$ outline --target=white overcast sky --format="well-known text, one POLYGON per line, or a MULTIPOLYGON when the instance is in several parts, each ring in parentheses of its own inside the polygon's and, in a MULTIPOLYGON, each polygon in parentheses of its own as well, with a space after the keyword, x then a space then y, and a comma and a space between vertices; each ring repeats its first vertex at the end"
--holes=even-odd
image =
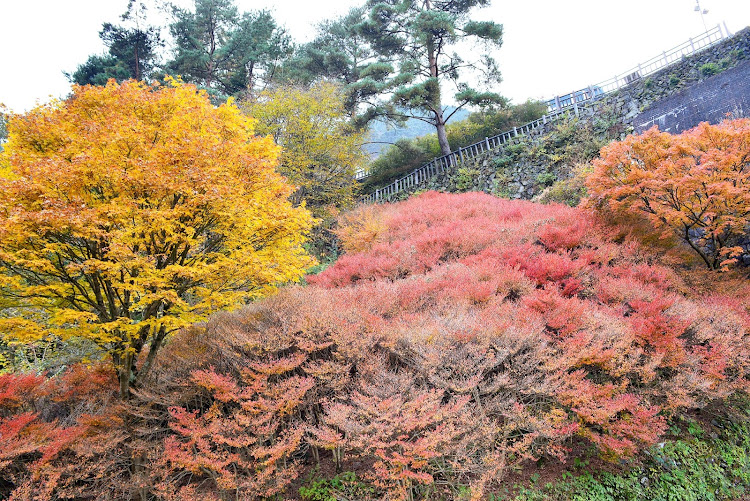
MULTIPOLYGON (((700 14, 694 10, 696 0, 493 0, 492 6, 477 12, 474 18, 491 20, 504 24, 504 46, 496 52, 504 80, 497 90, 517 103, 529 98, 544 98, 563 94, 610 78, 704 31, 700 14)), ((103 22, 117 22, 128 0, 0 0, 0 101, 17 113, 54 97, 65 97, 70 87, 62 71, 72 71, 91 54, 105 51, 97 35, 103 22)), ((270 9, 279 23, 285 26, 299 43, 307 41, 315 34, 315 23, 343 14, 362 0, 235 0, 239 10, 270 9)), ((750 0, 701 0, 701 7, 710 11, 704 17, 709 28, 724 21, 732 33, 750 25, 750 0)))

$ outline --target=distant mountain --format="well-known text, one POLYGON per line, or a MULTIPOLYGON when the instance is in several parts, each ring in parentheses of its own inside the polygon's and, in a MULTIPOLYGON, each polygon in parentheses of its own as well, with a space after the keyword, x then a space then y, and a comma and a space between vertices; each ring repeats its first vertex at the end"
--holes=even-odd
MULTIPOLYGON (((420 120, 412 118, 407 121, 405 126, 400 128, 395 128, 379 121, 373 122, 370 128, 370 132, 369 141, 373 144, 366 144, 364 149, 370 154, 373 159, 377 157, 381 151, 388 148, 389 144, 395 143, 398 139, 409 139, 437 132, 435 128, 429 124, 420 120)), ((468 117, 471 112, 465 109, 457 111, 449 121, 449 123, 463 120, 468 117)), ((452 113, 456 107, 448 107, 446 114, 452 113)))

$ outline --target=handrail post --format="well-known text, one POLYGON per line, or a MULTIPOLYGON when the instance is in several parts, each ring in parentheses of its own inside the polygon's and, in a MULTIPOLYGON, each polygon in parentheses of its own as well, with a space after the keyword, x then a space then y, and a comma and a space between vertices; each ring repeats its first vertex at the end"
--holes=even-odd
POLYGON ((488 137, 485 137, 485 142, 487 150, 488 152, 490 149, 490 145, 488 137))
POLYGON ((517 137, 518 135, 517 129, 515 126, 513 129, 514 137, 517 137))
POLYGON ((723 23, 724 31, 726 35, 726 38, 733 36, 732 32, 728 29, 725 20, 723 23))

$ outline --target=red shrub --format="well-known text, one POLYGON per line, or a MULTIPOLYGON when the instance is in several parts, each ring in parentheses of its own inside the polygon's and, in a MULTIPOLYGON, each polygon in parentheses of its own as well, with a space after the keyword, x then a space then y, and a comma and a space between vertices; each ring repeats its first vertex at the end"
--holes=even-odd
MULTIPOLYGON (((430 193, 376 210, 369 217, 379 217, 384 228, 371 249, 349 257, 367 270, 392 249, 400 257, 399 272, 380 276, 394 282, 385 289, 375 283, 328 293, 381 316, 372 342, 387 346, 393 360, 413 371, 415 381, 427 380, 426 388, 442 388, 452 394, 459 388, 485 396, 466 405, 468 415, 501 396, 496 414, 509 424, 519 417, 536 424, 538 432, 524 432, 528 442, 514 453, 520 456, 533 450, 554 451, 561 439, 575 432, 587 437, 609 455, 632 454, 642 445, 654 442, 663 429, 665 413, 683 406, 701 405, 742 385, 748 373, 747 317, 727 329, 732 335, 711 331, 706 309, 686 311, 691 300, 674 298, 687 289, 675 273, 665 267, 649 263, 655 259, 631 240, 616 245, 582 210, 500 200, 479 194, 445 195, 430 193), (491 386, 479 391, 487 382, 481 370, 467 372, 461 383, 440 377, 443 364, 454 371, 468 362, 466 346, 476 344, 483 360, 493 360, 492 350, 504 350, 511 338, 529 329, 546 338, 547 344, 533 351, 528 377, 545 387, 546 410, 522 404, 524 394, 491 386), (402 249, 413 249, 419 260, 402 249)), ((355 276, 345 258, 311 281, 326 287, 355 282, 345 276, 355 276)), ((502 364, 503 370, 494 374, 507 384, 515 369, 502 364)), ((502 452, 490 448, 483 451, 486 461, 502 452)))
POLYGON ((112 403, 116 400, 117 388, 111 367, 76 365, 62 374, 51 378, 33 375, 0 375, 0 417, 0 473, 10 491, 0 493, 12 500, 74 498, 88 499, 130 491, 131 487, 117 481, 129 473, 123 469, 120 456, 122 438, 117 432, 123 423, 112 403))
POLYGON ((163 349, 151 374, 126 407, 95 403, 111 392, 105 372, 77 369, 60 378, 0 378, 0 473, 14 485, 16 498, 80 496, 84 485, 98 498, 159 497, 172 500, 242 498, 282 495, 306 461, 341 465, 350 458, 372 467, 371 478, 390 498, 451 496, 444 485, 469 485, 474 500, 524 461, 548 456, 564 460, 572 436, 584 437, 610 458, 630 455, 658 439, 670 414, 745 390, 750 372, 750 303, 747 294, 701 296, 631 239, 617 244, 581 209, 504 200, 481 194, 452 195, 428 193, 401 203, 368 208, 361 223, 352 215, 342 223, 350 252, 304 287, 292 287, 238 311, 215 316, 206 326, 185 330, 163 349), (82 482, 74 483, 73 467, 82 471, 82 482), (359 247, 356 235, 367 236, 359 247))

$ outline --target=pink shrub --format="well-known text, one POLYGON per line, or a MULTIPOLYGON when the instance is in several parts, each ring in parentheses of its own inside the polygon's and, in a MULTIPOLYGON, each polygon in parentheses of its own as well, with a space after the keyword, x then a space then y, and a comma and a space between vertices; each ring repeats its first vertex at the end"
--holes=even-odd
POLYGON ((176 500, 281 497, 306 464, 330 462, 337 469, 351 459, 371 467, 370 479, 388 500, 448 495, 444 485, 469 485, 473 499, 480 499, 510 471, 527 461, 547 457, 565 460, 574 436, 597 447, 607 459, 628 456, 657 441, 671 415, 746 390, 750 371, 750 299, 750 288, 740 282, 734 295, 711 289, 707 295, 694 292, 680 276, 631 239, 618 244, 582 209, 505 200, 477 193, 455 195, 427 193, 400 203, 367 208, 344 218, 341 229, 350 251, 320 275, 308 277, 309 287, 289 286, 273 296, 176 334, 180 339, 164 347, 148 381, 138 388, 135 399, 121 410, 129 426, 110 403, 101 408, 89 403, 110 391, 106 377, 94 369, 74 371, 55 382, 36 376, 0 376, 0 473, 14 483, 16 499, 33 499, 47 493, 76 496, 81 487, 70 483, 72 465, 82 470, 92 492, 104 499, 138 494, 176 500), (55 404, 67 408, 65 420, 41 415, 55 404))

